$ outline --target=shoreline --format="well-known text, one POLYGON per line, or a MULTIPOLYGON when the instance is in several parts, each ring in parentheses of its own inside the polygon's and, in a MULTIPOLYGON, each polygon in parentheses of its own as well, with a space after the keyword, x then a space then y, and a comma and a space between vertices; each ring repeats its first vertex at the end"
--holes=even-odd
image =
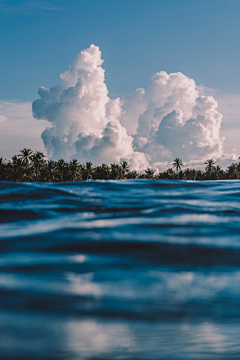
POLYGON ((4 160, 0 156, 0 181, 27 182, 44 182, 49 183, 68 182, 94 180, 126 180, 130 179, 181 180, 197 180, 201 181, 224 180, 235 180, 240 179, 240 157, 237 162, 229 164, 226 170, 222 169, 219 165, 215 165, 214 159, 208 159, 204 162, 205 166, 205 170, 190 168, 183 169, 184 165, 181 158, 177 158, 173 160, 172 167, 158 173, 154 169, 150 168, 145 169, 139 172, 135 170, 131 170, 130 166, 127 161, 123 160, 118 164, 103 164, 95 166, 90 162, 80 164, 76 158, 68 162, 63 159, 55 160, 45 160, 45 156, 42 152, 36 151, 35 153, 30 149, 25 148, 20 150, 20 154, 13 156, 11 160, 4 160))

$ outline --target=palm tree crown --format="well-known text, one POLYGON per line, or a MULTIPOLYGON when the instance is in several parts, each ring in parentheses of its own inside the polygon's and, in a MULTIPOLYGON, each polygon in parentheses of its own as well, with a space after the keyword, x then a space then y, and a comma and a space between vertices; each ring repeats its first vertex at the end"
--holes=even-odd
POLYGON ((214 159, 209 159, 205 161, 205 171, 199 170, 192 168, 180 169, 183 164, 180 158, 174 159, 173 166, 162 172, 155 174, 154 170, 149 168, 142 172, 138 172, 134 170, 130 170, 130 167, 126 161, 122 160, 120 164, 102 164, 94 167, 90 161, 85 164, 78 163, 78 159, 73 159, 68 162, 63 159, 46 161, 43 153, 39 151, 34 152, 29 149, 25 148, 20 150, 20 154, 12 156, 12 159, 7 161, 0 157, 0 181, 21 181, 27 182, 31 181, 44 182, 58 182, 86 180, 90 174, 95 180, 120 179, 132 179, 136 178, 143 179, 200 180, 240 179, 240 158, 235 162, 229 165, 225 171, 219 165, 215 165, 214 159), (173 168, 177 169, 176 173, 173 168))
POLYGON ((181 170, 181 166, 183 166, 183 164, 182 159, 178 158, 175 158, 173 163, 172 164, 174 169, 175 167, 177 172, 181 170))
POLYGON ((145 174, 146 178, 150 179, 154 178, 154 176, 155 170, 149 168, 148 167, 146 171, 145 169, 145 174))
POLYGON ((41 166, 44 162, 44 159, 45 155, 41 152, 40 151, 36 151, 31 157, 31 159, 33 163, 35 168, 36 179, 37 183, 39 181, 40 171, 40 164, 41 166))
POLYGON ((26 166, 29 162, 29 160, 30 160, 33 153, 31 149, 27 149, 25 148, 21 150, 20 151, 21 154, 18 155, 18 157, 22 158, 26 166))
POLYGON ((215 163, 213 159, 208 159, 205 163, 205 165, 207 165, 205 169, 209 174, 210 180, 211 178, 211 177, 213 169, 215 169, 214 165, 215 163))
POLYGON ((207 165, 205 169, 207 171, 211 172, 214 167, 214 165, 215 163, 213 159, 209 159, 203 164, 207 165))

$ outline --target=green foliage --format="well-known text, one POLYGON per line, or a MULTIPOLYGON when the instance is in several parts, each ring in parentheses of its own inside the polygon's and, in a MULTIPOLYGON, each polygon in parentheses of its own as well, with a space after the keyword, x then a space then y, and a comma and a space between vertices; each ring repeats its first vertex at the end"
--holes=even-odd
POLYGON ((177 173, 181 170, 181 166, 183 166, 183 163, 181 159, 179 158, 175 158, 173 164, 172 162, 173 168, 175 168, 177 172, 177 173))
POLYGON ((155 170, 153 170, 149 168, 146 170, 145 171, 145 175, 144 173, 143 177, 149 179, 153 179, 154 177, 155 170))
POLYGON ((216 166, 213 159, 206 160, 205 165, 205 171, 188 168, 182 171, 183 161, 179 158, 174 159, 173 168, 170 168, 156 175, 154 170, 150 168, 141 173, 135 171, 131 171, 128 163, 124 160, 119 164, 114 163, 109 165, 103 163, 95 167, 90 161, 85 164, 80 164, 76 159, 66 162, 63 158, 56 161, 50 160, 46 161, 43 153, 38 151, 34 152, 30 149, 25 148, 21 150, 19 155, 14 155, 9 162, 0 157, 0 180, 24 182, 61 182, 85 180, 91 175, 93 179, 106 180, 110 179, 114 180, 143 178, 146 179, 159 179, 182 180, 208 180, 231 179, 240 179, 240 157, 237 162, 230 164, 225 172, 220 166, 216 166))

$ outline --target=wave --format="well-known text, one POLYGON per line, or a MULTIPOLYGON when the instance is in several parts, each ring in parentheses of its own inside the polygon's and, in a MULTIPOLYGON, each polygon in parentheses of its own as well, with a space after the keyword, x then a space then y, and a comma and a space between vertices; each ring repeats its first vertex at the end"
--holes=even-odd
POLYGON ((0 332, 2 336, 0 359, 49 359, 49 353, 54 360, 62 358, 90 360, 103 359, 187 359, 238 359, 240 351, 238 337, 240 286, 240 242, 239 238, 240 222, 240 181, 204 181, 127 180, 62 183, 22 183, 0 182, 0 332))

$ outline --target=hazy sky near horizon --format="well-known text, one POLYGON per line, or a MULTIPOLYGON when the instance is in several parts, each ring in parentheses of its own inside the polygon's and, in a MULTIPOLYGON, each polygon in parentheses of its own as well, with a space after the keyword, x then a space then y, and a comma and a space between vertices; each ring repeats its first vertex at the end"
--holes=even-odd
POLYGON ((1 85, 0 90, 0 155, 8 158, 21 148, 36 144, 36 148, 43 148, 41 133, 46 127, 46 121, 33 120, 29 111, 31 102, 38 97, 37 92, 40 86, 49 88, 60 82, 59 75, 65 71, 71 63, 75 53, 87 48, 92 44, 99 46, 104 60, 103 67, 106 71, 105 80, 111 99, 133 92, 139 87, 147 89, 150 85, 152 75, 163 70, 169 73, 180 72, 195 81, 197 85, 203 85, 219 103, 219 110, 223 115, 221 134, 227 138, 225 142, 225 152, 230 153, 234 148, 240 153, 239 137, 240 133, 239 105, 240 95, 240 74, 239 70, 240 60, 240 1, 235 0, 67 0, 30 1, 26 0, 0 0, 1 45, 0 70, 1 85), (21 120, 24 115, 24 108, 26 112, 25 121, 21 120))

